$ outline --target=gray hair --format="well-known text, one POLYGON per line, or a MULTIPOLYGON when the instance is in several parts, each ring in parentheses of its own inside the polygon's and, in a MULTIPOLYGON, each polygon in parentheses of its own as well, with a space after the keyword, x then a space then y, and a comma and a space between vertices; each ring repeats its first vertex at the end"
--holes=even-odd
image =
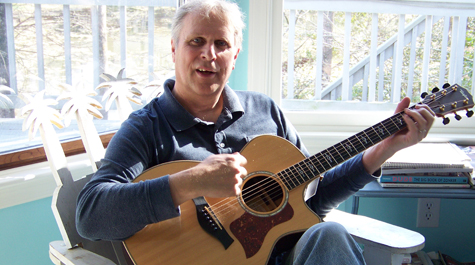
POLYGON ((223 0, 191 0, 193 1, 188 1, 182 6, 178 8, 172 22, 172 37, 175 42, 178 42, 180 32, 183 26, 184 19, 187 14, 196 12, 206 18, 209 18, 211 13, 223 21, 227 21, 234 29, 235 46, 240 49, 242 45, 243 37, 243 31, 245 27, 244 16, 239 7, 236 3, 223 0))

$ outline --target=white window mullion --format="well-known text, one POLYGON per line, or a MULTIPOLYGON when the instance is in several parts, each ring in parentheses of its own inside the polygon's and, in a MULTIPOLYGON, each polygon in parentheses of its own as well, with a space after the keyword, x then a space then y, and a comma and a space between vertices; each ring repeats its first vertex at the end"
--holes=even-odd
POLYGON ((342 101, 346 101, 351 100, 351 84, 349 83, 350 79, 349 73, 350 55, 351 33, 351 19, 352 13, 346 11, 345 16, 345 31, 344 48, 343 63, 342 86, 342 101))
POLYGON ((377 55, 378 41, 378 14, 373 12, 372 17, 371 43, 370 60, 369 81, 368 102, 375 102, 376 78, 377 55))
POLYGON ((92 42, 93 48, 92 46, 93 56, 93 86, 96 87, 99 85, 99 76, 101 73, 100 69, 99 50, 99 23, 98 19, 99 13, 98 6, 96 5, 91 7, 91 16, 92 38, 92 42))
MULTIPOLYGON (((127 24, 126 11, 126 7, 124 6, 120 6, 120 39, 121 43, 120 52, 121 56, 120 58, 121 64, 121 68, 126 69, 127 63, 126 65, 127 55, 126 57, 127 51, 127 24)), ((124 70, 124 74, 126 74, 126 70, 124 70)))
POLYGON ((324 25, 324 12, 322 11, 318 11, 317 16, 317 38, 316 43, 317 47, 316 48, 316 69, 315 90, 315 94, 314 99, 317 100, 321 100, 322 84, 323 59, 323 43, 324 35, 323 37, 324 31, 323 29, 324 25))
POLYGON ((459 18, 459 22, 457 30, 457 39, 455 53, 454 55, 456 59, 455 62, 454 80, 453 84, 457 83, 460 84, 462 80, 463 70, 464 53, 465 47, 465 40, 466 36, 467 20, 468 18, 465 16, 460 16, 459 18))
POLYGON ((14 40, 14 33, 12 3, 6 3, 5 6, 5 20, 7 40, 8 57, 9 77, 9 84, 12 89, 18 94, 17 82, 16 63, 16 56, 14 40))
POLYGON ((451 45, 450 54, 450 59, 449 76, 449 80, 448 82, 452 84, 455 83, 455 74, 456 56, 456 52, 457 46, 456 42, 458 41, 457 35, 458 31, 459 17, 454 16, 453 18, 452 27, 451 45))
MULTIPOLYGON (((412 35, 411 39, 410 52, 409 65, 409 69, 414 69, 415 65, 416 55, 416 48, 418 32, 418 27, 414 27, 412 30, 412 35)), ((414 84, 414 71, 410 70, 408 75, 407 90, 407 96, 412 99, 413 90, 414 84)))
POLYGON ((384 61, 385 63, 385 53, 384 51, 379 54, 379 74, 378 79, 379 77, 378 84, 378 101, 383 101, 384 97, 384 88, 385 66, 384 61))
POLYGON ((148 70, 149 82, 153 81, 154 79, 154 74, 153 76, 154 70, 154 59, 153 61, 154 55, 154 23, 155 19, 154 12, 154 7, 149 5, 148 10, 148 70))
POLYGON ((295 59, 294 61, 295 56, 294 52, 295 52, 294 44, 295 38, 295 28, 296 12, 294 9, 290 10, 289 18, 289 22, 288 45, 288 50, 287 55, 288 53, 287 75, 287 99, 293 99, 294 97, 294 67, 295 59))
POLYGON ((44 58, 43 41, 42 22, 41 5, 39 4, 35 4, 35 21, 36 37, 37 57, 38 79, 39 77, 38 86, 39 90, 44 90, 45 88, 45 81, 44 58))
POLYGON ((65 63, 65 75, 66 83, 70 85, 72 85, 72 66, 71 59, 72 61, 71 46, 71 34, 70 30, 71 26, 70 13, 70 6, 68 5, 63 5, 63 16, 64 22, 63 20, 64 34, 64 41, 65 63))
POLYGON ((405 34, 405 15, 401 14, 399 17, 399 22, 398 37, 394 53, 393 54, 393 66, 394 70, 393 73, 392 98, 392 102, 399 102, 401 98, 402 69, 403 63, 404 36, 405 34))
POLYGON ((432 23, 433 17, 429 14, 427 17, 426 15, 425 34, 424 47, 423 64, 423 68, 421 82, 421 92, 427 92, 428 90, 429 71, 430 53, 431 48, 432 30, 432 23))
POLYGON ((447 55, 447 51, 449 34, 450 21, 450 17, 446 16, 444 18, 443 34, 441 48, 440 66, 439 71, 439 83, 438 81, 439 88, 442 88, 444 84, 448 81, 445 76, 446 74, 447 55))

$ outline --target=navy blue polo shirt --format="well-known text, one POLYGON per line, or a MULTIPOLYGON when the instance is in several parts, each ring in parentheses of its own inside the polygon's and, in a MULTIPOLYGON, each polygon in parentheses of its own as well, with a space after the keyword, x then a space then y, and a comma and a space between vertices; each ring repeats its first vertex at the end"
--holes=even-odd
MULTIPOLYGON (((309 155, 293 126, 285 118, 282 112, 272 99, 260 93, 248 91, 234 91, 226 85, 223 91, 223 110, 216 123, 207 122, 193 116, 180 105, 171 92, 174 86, 174 80, 169 79, 164 84, 164 93, 139 110, 133 112, 110 141, 102 165, 79 195, 77 211, 77 228, 81 235, 90 239, 122 240, 131 236, 147 225, 178 216, 181 212, 173 204, 167 175, 159 176, 155 179, 135 183, 131 182, 146 169, 165 162, 180 160, 196 160, 201 161, 213 154, 239 152, 252 138, 263 134, 280 136, 290 141, 307 156, 309 155)), ((320 194, 324 199, 316 198, 308 204, 318 212, 320 208, 326 211, 336 206, 358 189, 374 178, 365 172, 360 155, 344 164, 343 170, 332 170, 325 175, 324 184, 326 190, 320 194)))

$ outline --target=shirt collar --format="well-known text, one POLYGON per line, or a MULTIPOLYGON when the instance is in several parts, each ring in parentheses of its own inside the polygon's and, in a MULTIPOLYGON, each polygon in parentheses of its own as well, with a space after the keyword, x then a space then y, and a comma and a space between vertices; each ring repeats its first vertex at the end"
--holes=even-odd
MULTIPOLYGON (((175 79, 167 79, 164 83, 164 92, 157 100, 161 109, 171 126, 177 131, 183 131, 190 128, 199 123, 206 123, 200 119, 193 116, 178 102, 171 92, 175 84, 175 79)), ((243 116, 244 110, 236 93, 226 84, 223 91, 224 100, 223 105, 223 110, 218 121, 222 118, 221 116, 229 114, 236 118, 243 116)))

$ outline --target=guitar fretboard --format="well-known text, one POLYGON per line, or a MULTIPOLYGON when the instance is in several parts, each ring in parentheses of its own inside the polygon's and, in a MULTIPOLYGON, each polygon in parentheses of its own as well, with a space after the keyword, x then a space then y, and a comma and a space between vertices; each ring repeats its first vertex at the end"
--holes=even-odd
POLYGON ((276 174, 283 182, 289 190, 294 188, 309 181, 347 160, 353 157, 372 146, 403 129, 407 126, 402 117, 403 113, 398 113, 387 119, 356 134, 314 155, 309 157, 294 165, 276 174))

